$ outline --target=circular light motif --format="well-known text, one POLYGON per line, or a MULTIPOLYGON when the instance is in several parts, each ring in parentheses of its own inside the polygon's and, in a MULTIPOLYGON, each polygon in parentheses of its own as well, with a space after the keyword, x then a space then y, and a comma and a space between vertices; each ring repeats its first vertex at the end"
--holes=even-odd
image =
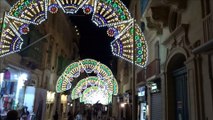
POLYGON ((93 12, 93 7, 89 5, 86 5, 82 8, 84 13, 88 15, 89 14, 93 12))
POLYGON ((109 29, 108 27, 107 33, 109 37, 113 37, 117 35, 118 35, 118 30, 112 27, 110 27, 109 29))
POLYGON ((19 32, 22 34, 27 34, 29 32, 29 28, 27 24, 23 24, 19 29, 19 32))
POLYGON ((54 14, 58 12, 58 5, 56 4, 51 4, 48 9, 50 12, 50 13, 54 14))

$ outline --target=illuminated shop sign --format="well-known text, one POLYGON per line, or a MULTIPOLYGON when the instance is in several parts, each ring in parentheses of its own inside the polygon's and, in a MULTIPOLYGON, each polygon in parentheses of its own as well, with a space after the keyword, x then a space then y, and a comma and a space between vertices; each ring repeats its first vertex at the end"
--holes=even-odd
POLYGON ((151 93, 161 92, 160 91, 160 90, 157 84, 158 83, 152 83, 151 86, 151 93))
POLYGON ((138 89, 138 96, 145 96, 145 86, 141 87, 138 89))

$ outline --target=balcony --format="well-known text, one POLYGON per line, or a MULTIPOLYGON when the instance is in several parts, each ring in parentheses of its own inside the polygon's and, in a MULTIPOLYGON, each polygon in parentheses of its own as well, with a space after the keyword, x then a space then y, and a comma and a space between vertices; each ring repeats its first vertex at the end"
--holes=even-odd
POLYGON ((149 78, 157 75, 160 74, 160 59, 156 59, 150 63, 147 67, 146 72, 146 78, 149 78))
POLYGON ((150 63, 147 67, 146 69, 142 69, 137 75, 137 81, 138 85, 140 83, 145 83, 147 79, 149 79, 153 77, 155 77, 160 74, 160 59, 156 59, 150 63))
POLYGON ((145 69, 142 69, 137 75, 137 83, 145 83, 146 82, 145 77, 145 69))

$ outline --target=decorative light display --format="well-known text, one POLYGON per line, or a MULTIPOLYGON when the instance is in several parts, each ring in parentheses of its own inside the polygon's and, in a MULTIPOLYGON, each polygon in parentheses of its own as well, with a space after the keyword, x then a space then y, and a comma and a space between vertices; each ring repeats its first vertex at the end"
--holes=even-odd
POLYGON ((73 14, 77 12, 80 8, 82 8, 85 3, 89 1, 87 0, 55 0, 57 1, 59 5, 62 9, 64 12, 65 13, 69 13, 73 14))
MULTIPOLYGON (((18 0, 11 8, 9 12, 4 15, 5 19, 7 19, 7 24, 9 24, 10 28, 15 34, 4 34, 8 32, 2 32, 3 36, 1 37, 0 44, 4 42, 5 38, 9 38, 12 40, 7 40, 7 46, 14 46, 14 39, 19 45, 15 45, 14 49, 6 49, 5 44, 2 52, 2 49, 0 56, 2 56, 13 53, 19 51, 22 42, 21 35, 29 33, 29 24, 39 25, 40 24, 47 19, 47 15, 48 11, 53 14, 57 13, 58 9, 61 8, 64 13, 68 13, 72 14, 76 13, 82 7, 84 14, 92 14, 92 21, 99 27, 108 27, 107 33, 109 37, 113 37, 116 39, 111 42, 112 54, 130 62, 133 62, 133 57, 135 56, 135 62, 137 66, 144 67, 147 60, 147 46, 145 41, 144 36, 139 26, 135 24, 136 28, 133 28, 133 19, 127 9, 125 5, 119 0, 18 0), (133 42, 133 32, 135 32, 135 42, 133 42), (136 45, 135 49, 133 47, 133 43, 136 45), (16 39, 20 39, 18 43, 16 39), (134 49, 135 51, 135 55, 133 55, 134 49)), ((83 71, 81 67, 77 67, 73 69, 72 74, 64 74, 65 77, 72 79, 79 76, 81 72, 93 72, 101 66, 97 66, 96 65, 96 69, 91 69, 92 70, 87 69, 83 71)), ((107 71, 104 71, 104 68, 101 68, 103 71, 98 74, 100 78, 101 77, 108 74, 107 71)), ((72 64, 75 66, 70 66, 71 68, 80 65, 72 64)), ((9 30, 7 29, 1 29, 4 30, 9 30)), ((81 62, 77 64, 82 64, 81 62)))
MULTIPOLYGON (((117 88, 113 88, 115 87, 113 79, 114 80, 116 81, 110 69, 105 65, 95 60, 91 59, 84 59, 78 62, 75 62, 69 65, 62 74, 59 78, 57 83, 56 88, 57 92, 61 92, 71 89, 68 87, 65 86, 67 85, 62 84, 63 80, 67 80, 66 81, 65 83, 72 82, 74 79, 75 78, 79 77, 82 72, 86 72, 87 74, 91 73, 95 73, 97 76, 97 78, 107 83, 108 89, 112 91, 109 91, 109 92, 117 94, 116 92, 115 92, 117 88)), ((95 78, 88 78, 89 80, 95 78)))
POLYGON ((91 86, 96 86, 100 87, 100 88, 105 90, 111 94, 113 93, 113 89, 112 86, 108 86, 108 84, 102 80, 101 80, 97 77, 93 76, 89 76, 91 77, 88 77, 79 81, 72 91, 72 99, 76 99, 80 97, 81 97, 82 93, 82 91, 91 86))
POLYGON ((0 48, 0 55, 3 56, 14 52, 18 52, 20 50, 23 43, 23 41, 21 37, 20 36, 20 35, 13 25, 9 20, 9 18, 5 16, 3 20, 2 19, 1 31, 0 48))
POLYGON ((90 86, 92 87, 87 87, 89 88, 85 89, 81 97, 80 98, 80 102, 82 102, 86 104, 91 104, 100 103, 104 105, 105 105, 109 104, 112 100, 112 95, 108 95, 110 94, 106 91, 97 86, 90 86))
POLYGON ((108 26, 112 26, 125 23, 128 22, 129 19, 131 19, 130 12, 129 14, 128 10, 123 3, 119 0, 95 0, 94 5, 94 10, 92 18, 92 20, 97 26, 101 27, 108 26))
POLYGON ((118 34, 118 30, 113 27, 109 27, 111 28, 108 28, 107 32, 108 36, 113 37, 117 36, 118 34))
POLYGON ((53 14, 57 13, 58 12, 58 8, 59 6, 57 2, 55 1, 57 0, 49 0, 48 3, 48 11, 53 14))
POLYGON ((0 20, 0 36, 2 31, 2 24, 3 26, 2 22, 3 24, 3 19, 1 17, 0 20))
POLYGON ((118 93, 118 84, 115 78, 113 81, 113 95, 117 95, 118 93))
POLYGON ((65 69, 65 70, 63 74, 65 76, 69 79, 74 78, 76 78, 80 76, 80 72, 81 68, 80 67, 79 62, 75 62, 71 64, 65 69))
POLYGON ((24 25, 20 26, 19 33, 23 34, 27 34, 29 31, 29 29, 28 24, 22 24, 24 25))
POLYGON ((59 77, 56 84, 57 85, 56 88, 56 92, 61 93, 59 92, 63 92, 67 90, 71 89, 72 84, 71 84, 70 80, 65 77, 63 75, 59 77))
POLYGON ((115 40, 111 42, 111 45, 113 54, 127 60, 128 61, 133 62, 133 60, 134 54, 135 56, 135 61, 136 65, 143 67, 145 66, 147 59, 147 44, 144 38, 144 36, 141 31, 140 27, 136 24, 134 29, 133 23, 132 21, 128 27, 117 36, 115 40), (135 49, 133 48, 133 44, 135 44, 135 49), (133 37, 134 31, 135 33, 134 39, 133 37), (133 50, 135 50, 135 54, 134 53, 133 55, 133 50), (135 38, 135 43, 134 41, 135 38))
POLYGON ((79 77, 81 73, 86 72, 89 76, 89 73, 94 73, 98 76, 90 76, 80 80, 72 90, 72 96, 71 94, 72 99, 75 99, 80 98, 80 101, 85 103, 94 104, 98 101, 103 104, 107 104, 111 103, 112 95, 117 95, 118 91, 118 86, 117 82, 112 73, 110 69, 105 65, 92 59, 84 59, 77 62, 75 62, 69 65, 58 79, 56 86, 56 92, 60 93, 65 91, 71 89, 71 83, 74 79, 75 78, 79 77), (93 96, 98 96, 94 100, 95 97, 93 96))
POLYGON ((48 0, 20 0, 15 4, 12 6, 8 14, 10 18, 11 18, 24 23, 31 23, 36 25, 40 24, 47 19, 47 14, 48 0))
POLYGON ((49 11, 53 14, 57 13, 58 11, 58 5, 56 4, 51 4, 48 8, 49 11))
POLYGON ((84 5, 83 8, 82 8, 84 13, 87 14, 87 15, 92 13, 93 11, 93 7, 90 5, 84 5))

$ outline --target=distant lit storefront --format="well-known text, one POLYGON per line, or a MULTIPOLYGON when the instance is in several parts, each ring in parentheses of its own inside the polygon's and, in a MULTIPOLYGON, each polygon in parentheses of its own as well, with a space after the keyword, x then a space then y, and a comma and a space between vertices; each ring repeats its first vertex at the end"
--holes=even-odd
POLYGON ((146 86, 142 86, 138 88, 138 95, 137 93, 138 97, 138 119, 141 120, 146 120, 147 116, 147 107, 146 92, 146 86))
POLYGON ((45 120, 52 120, 52 115, 54 114, 53 107, 54 109, 55 96, 55 92, 49 91, 47 91, 46 104, 46 111, 45 120))
POLYGON ((24 107, 27 107, 29 112, 32 112, 33 110, 34 100, 35 92, 35 88, 32 86, 25 86, 26 81, 27 83, 28 77, 28 73, 25 72, 20 69, 16 69, 11 67, 6 67, 2 73, 0 73, 0 95, 1 93, 0 100, 0 106, 1 116, 6 116, 7 112, 11 110, 20 110, 24 107))
POLYGON ((61 97, 61 112, 62 118, 63 118, 67 117, 67 106, 68 108, 67 103, 67 97, 69 96, 65 95, 62 94, 61 97))

